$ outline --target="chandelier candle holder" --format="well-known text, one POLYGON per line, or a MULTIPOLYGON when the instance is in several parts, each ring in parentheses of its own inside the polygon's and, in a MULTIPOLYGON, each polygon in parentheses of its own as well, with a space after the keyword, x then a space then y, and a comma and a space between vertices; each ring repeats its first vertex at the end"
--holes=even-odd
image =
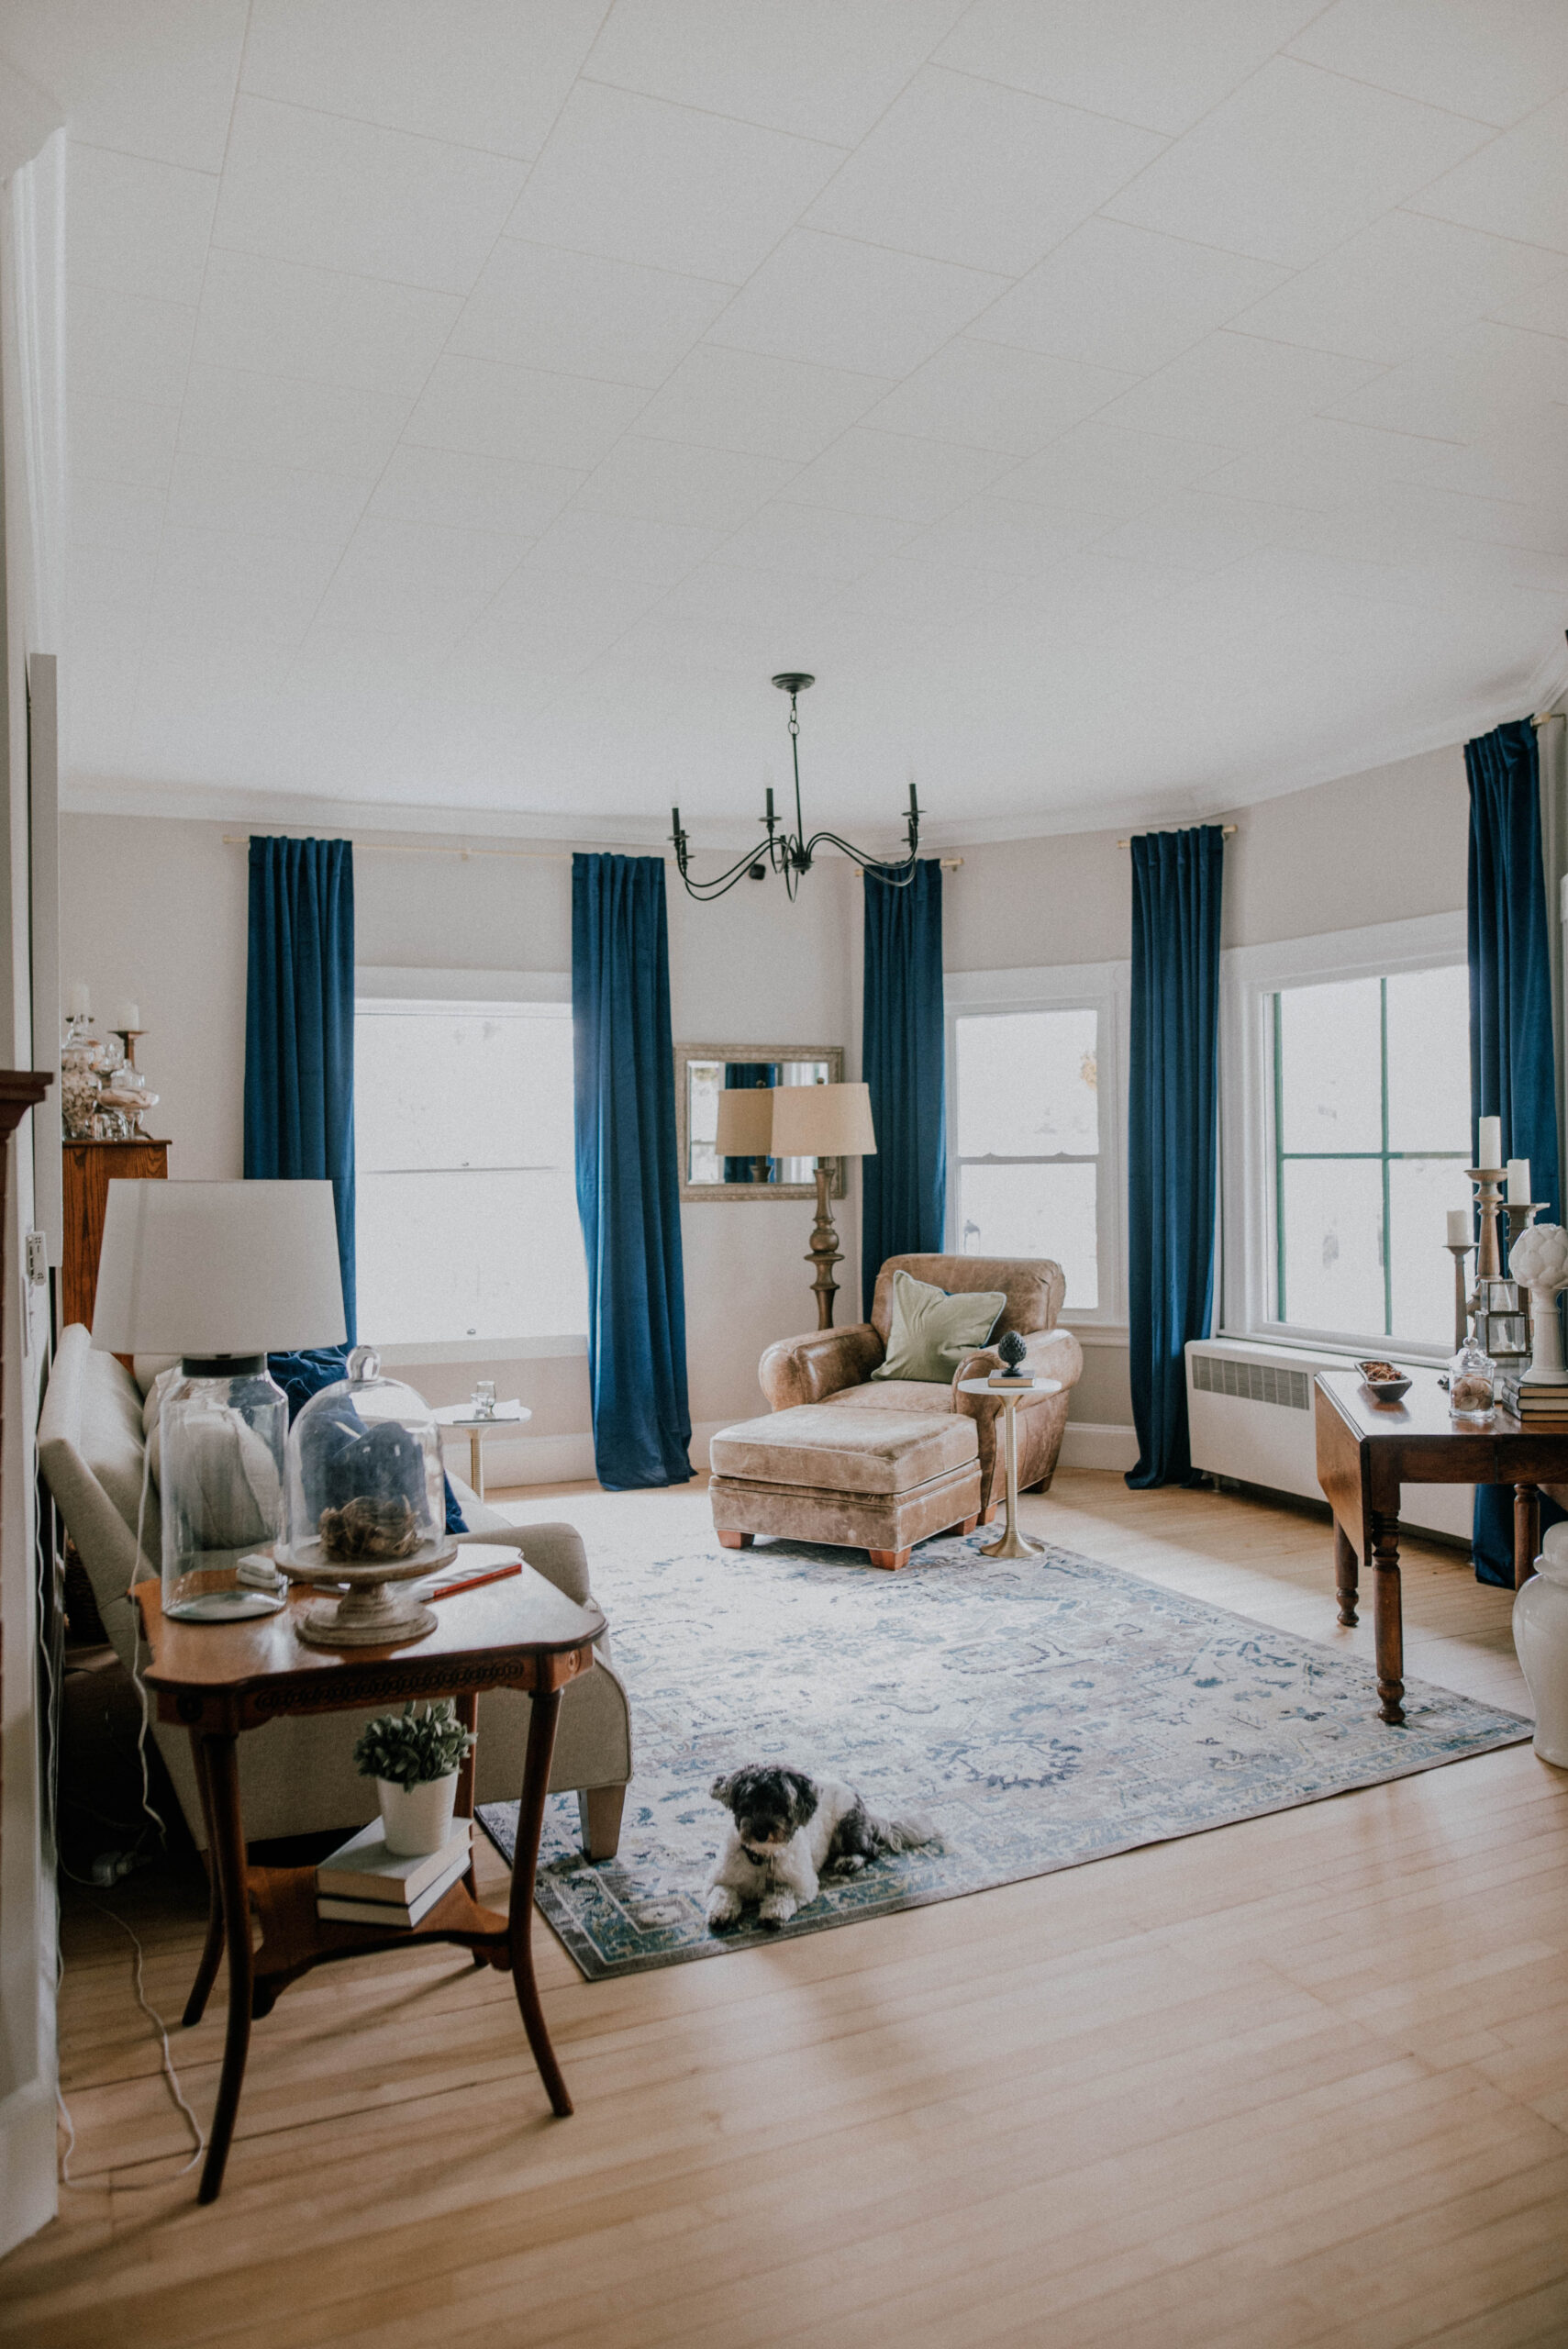
POLYGON ((795 807, 795 828, 793 833, 776 817, 773 787, 765 789, 765 813, 761 819, 768 835, 762 855, 751 849, 724 872, 706 881, 694 879, 688 869, 688 837, 681 822, 679 806, 672 807, 672 836, 680 876, 688 895, 703 902, 723 895, 744 876, 763 881, 770 868, 783 876, 789 899, 795 900, 801 876, 810 870, 817 852, 825 846, 835 849, 863 870, 874 871, 889 886, 905 887, 913 881, 917 864, 920 812, 915 782, 909 783, 906 856, 895 862, 862 851, 836 833, 822 829, 806 838, 803 821, 798 752, 798 696, 815 683, 813 675, 803 673, 781 673, 772 679, 773 685, 790 696, 789 721, 795 807))

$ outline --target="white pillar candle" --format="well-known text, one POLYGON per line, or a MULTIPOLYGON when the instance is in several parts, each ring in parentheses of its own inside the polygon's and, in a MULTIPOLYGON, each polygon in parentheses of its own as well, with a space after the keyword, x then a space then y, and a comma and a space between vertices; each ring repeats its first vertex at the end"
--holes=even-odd
POLYGON ((1530 1173, 1529 1161, 1521 1158, 1508 1160, 1507 1167, 1507 1200, 1508 1204, 1529 1204, 1530 1200, 1530 1173))
POLYGON ((78 981, 72 984, 67 996, 67 1013, 70 1018, 90 1017, 90 998, 87 982, 78 981))
POLYGON ((1503 1165, 1500 1116, 1480 1118, 1477 1166, 1484 1170, 1500 1169, 1503 1165))
POLYGON ((134 1001, 127 998, 118 1005, 113 1025, 117 1030, 136 1030, 140 1027, 139 1005, 134 1001))
POLYGON ((1468 1247, 1472 1241, 1472 1212, 1466 1208, 1457 1208, 1447 1211, 1447 1244, 1452 1247, 1468 1247))

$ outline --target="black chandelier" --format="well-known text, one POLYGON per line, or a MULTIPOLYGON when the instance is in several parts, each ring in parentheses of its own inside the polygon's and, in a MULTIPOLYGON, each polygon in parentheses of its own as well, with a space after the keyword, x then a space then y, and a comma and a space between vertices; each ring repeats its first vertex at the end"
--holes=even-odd
POLYGON ((694 880, 688 870, 688 843, 677 807, 672 808, 673 838, 680 876, 689 896, 706 902, 725 893, 745 876, 762 881, 770 868, 783 875, 790 900, 795 900, 801 876, 810 869, 817 850, 825 844, 837 849, 863 870, 873 871, 890 886, 904 887, 911 884, 916 872, 919 816, 916 785, 911 780, 906 819, 907 854, 895 864, 862 852, 835 833, 821 829, 806 840, 802 818, 798 755, 797 696, 816 682, 810 674, 785 672, 772 678, 773 685, 790 696, 789 728, 793 757, 796 822, 795 833, 780 829, 774 810, 773 787, 767 787, 764 822, 768 837, 763 857, 749 850, 726 872, 707 881, 694 880))

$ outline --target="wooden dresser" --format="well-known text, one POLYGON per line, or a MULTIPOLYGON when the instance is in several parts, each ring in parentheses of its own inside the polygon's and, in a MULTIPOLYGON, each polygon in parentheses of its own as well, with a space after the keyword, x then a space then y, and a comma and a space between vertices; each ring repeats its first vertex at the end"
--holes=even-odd
POLYGON ((114 1179, 168 1179, 168 1141, 148 1139, 119 1141, 66 1140, 63 1144, 63 1248, 60 1303, 61 1328, 79 1321, 91 1329, 108 1186, 114 1179))

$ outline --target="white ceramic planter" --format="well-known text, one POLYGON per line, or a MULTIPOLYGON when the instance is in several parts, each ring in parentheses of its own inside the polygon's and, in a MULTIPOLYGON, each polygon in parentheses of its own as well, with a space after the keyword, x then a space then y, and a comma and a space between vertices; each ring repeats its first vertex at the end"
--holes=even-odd
POLYGON ((406 1856, 427 1854, 439 1850, 451 1831, 458 1774, 455 1770, 444 1777, 406 1788, 396 1783, 378 1778, 376 1784, 385 1842, 390 1853, 406 1856))
POLYGON ((1516 1595, 1512 1618, 1516 1650, 1535 1706, 1534 1750, 1542 1760, 1568 1770, 1568 1523, 1548 1530, 1535 1574, 1516 1595))

